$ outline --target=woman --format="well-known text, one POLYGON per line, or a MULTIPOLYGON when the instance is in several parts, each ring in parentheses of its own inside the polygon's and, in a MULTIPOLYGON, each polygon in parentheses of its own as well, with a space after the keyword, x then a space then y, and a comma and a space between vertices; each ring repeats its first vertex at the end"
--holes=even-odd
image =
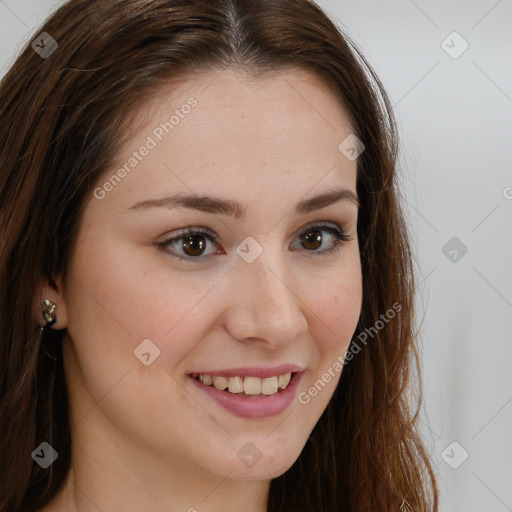
POLYGON ((376 76, 354 46, 312 1, 302 0, 153 0, 71 0, 55 12, 12 66, 0 85, 1 159, 1 405, 2 487, 0 511, 219 511, 358 511, 437 510, 437 488, 429 460, 416 429, 417 406, 411 410, 407 396, 410 359, 415 356, 411 256, 395 183, 396 135, 390 104, 376 76))

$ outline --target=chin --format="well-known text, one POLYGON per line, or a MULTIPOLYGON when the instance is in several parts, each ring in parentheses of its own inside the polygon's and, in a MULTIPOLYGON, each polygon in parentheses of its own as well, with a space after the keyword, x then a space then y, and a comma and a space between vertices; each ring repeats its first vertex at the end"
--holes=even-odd
POLYGON ((293 444, 279 445, 275 443, 269 443, 263 436, 258 448, 258 441, 237 442, 232 445, 242 446, 235 452, 234 457, 227 459, 220 454, 216 464, 211 468, 217 474, 224 477, 228 474, 230 479, 237 480, 269 480, 280 476, 290 469, 300 455, 304 444, 299 442, 293 444))

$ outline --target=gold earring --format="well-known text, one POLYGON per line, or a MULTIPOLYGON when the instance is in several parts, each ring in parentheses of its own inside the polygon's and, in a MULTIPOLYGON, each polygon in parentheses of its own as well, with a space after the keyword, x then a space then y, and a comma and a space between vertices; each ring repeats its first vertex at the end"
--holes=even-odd
POLYGON ((43 327, 48 327, 56 323, 56 317, 55 313, 56 305, 55 303, 47 299, 45 299, 41 305, 45 308, 42 312, 46 325, 43 327))

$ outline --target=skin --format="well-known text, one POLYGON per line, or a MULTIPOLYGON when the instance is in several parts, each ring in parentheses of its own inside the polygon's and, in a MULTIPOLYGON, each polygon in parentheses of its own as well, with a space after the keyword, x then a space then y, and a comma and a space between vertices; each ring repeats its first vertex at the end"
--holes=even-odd
MULTIPOLYGON (((72 438, 72 467, 64 489, 43 511, 190 511, 211 512, 242 509, 246 512, 263 512, 266 508, 270 479, 284 473, 296 460, 329 401, 339 380, 340 372, 305 406, 295 399, 286 411, 274 417, 254 420, 238 417, 220 407, 196 387, 188 375, 195 371, 293 363, 306 368, 297 393, 307 391, 347 349, 360 315, 362 295, 360 256, 356 230, 358 206, 346 199, 306 214, 294 213, 295 203, 340 186, 356 192, 356 162, 346 159, 337 147, 353 130, 338 102, 315 76, 300 70, 288 70, 255 81, 239 70, 229 69, 191 75, 140 106, 136 113, 137 127, 110 171, 98 183, 100 187, 146 140, 150 132, 193 95, 199 104, 118 184, 100 200, 92 197, 86 205, 66 284, 56 275, 55 286, 43 285, 40 296, 57 302, 57 329, 64 329, 64 362, 70 397, 72 438), (243 219, 182 208, 129 209, 138 202, 168 196, 176 192, 206 194, 239 201, 248 211, 243 219), (219 238, 215 243, 203 238, 206 246, 199 262, 184 262, 156 246, 157 241, 176 235, 187 226, 210 228, 219 238), (324 252, 333 245, 334 237, 322 229, 322 246, 304 245, 301 235, 311 223, 321 221, 339 224, 351 238, 335 253, 324 252), (234 251, 249 235, 259 243, 264 252, 250 265, 234 251), (151 339, 161 354, 147 367, 133 353, 143 339, 151 339), (258 448, 262 458, 249 469, 237 458, 238 451, 249 441, 258 448)), ((186 258, 187 253, 179 243, 173 250, 186 258)))

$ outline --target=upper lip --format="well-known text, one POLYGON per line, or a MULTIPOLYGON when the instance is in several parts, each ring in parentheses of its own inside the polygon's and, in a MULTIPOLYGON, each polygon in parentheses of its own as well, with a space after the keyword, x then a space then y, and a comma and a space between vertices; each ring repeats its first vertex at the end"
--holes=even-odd
POLYGON ((212 370, 189 372, 197 374, 216 376, 234 377, 239 376, 252 376, 261 378, 265 378, 303 371, 305 367, 289 364, 283 364, 272 367, 261 367, 255 366, 234 368, 219 370, 212 370))

